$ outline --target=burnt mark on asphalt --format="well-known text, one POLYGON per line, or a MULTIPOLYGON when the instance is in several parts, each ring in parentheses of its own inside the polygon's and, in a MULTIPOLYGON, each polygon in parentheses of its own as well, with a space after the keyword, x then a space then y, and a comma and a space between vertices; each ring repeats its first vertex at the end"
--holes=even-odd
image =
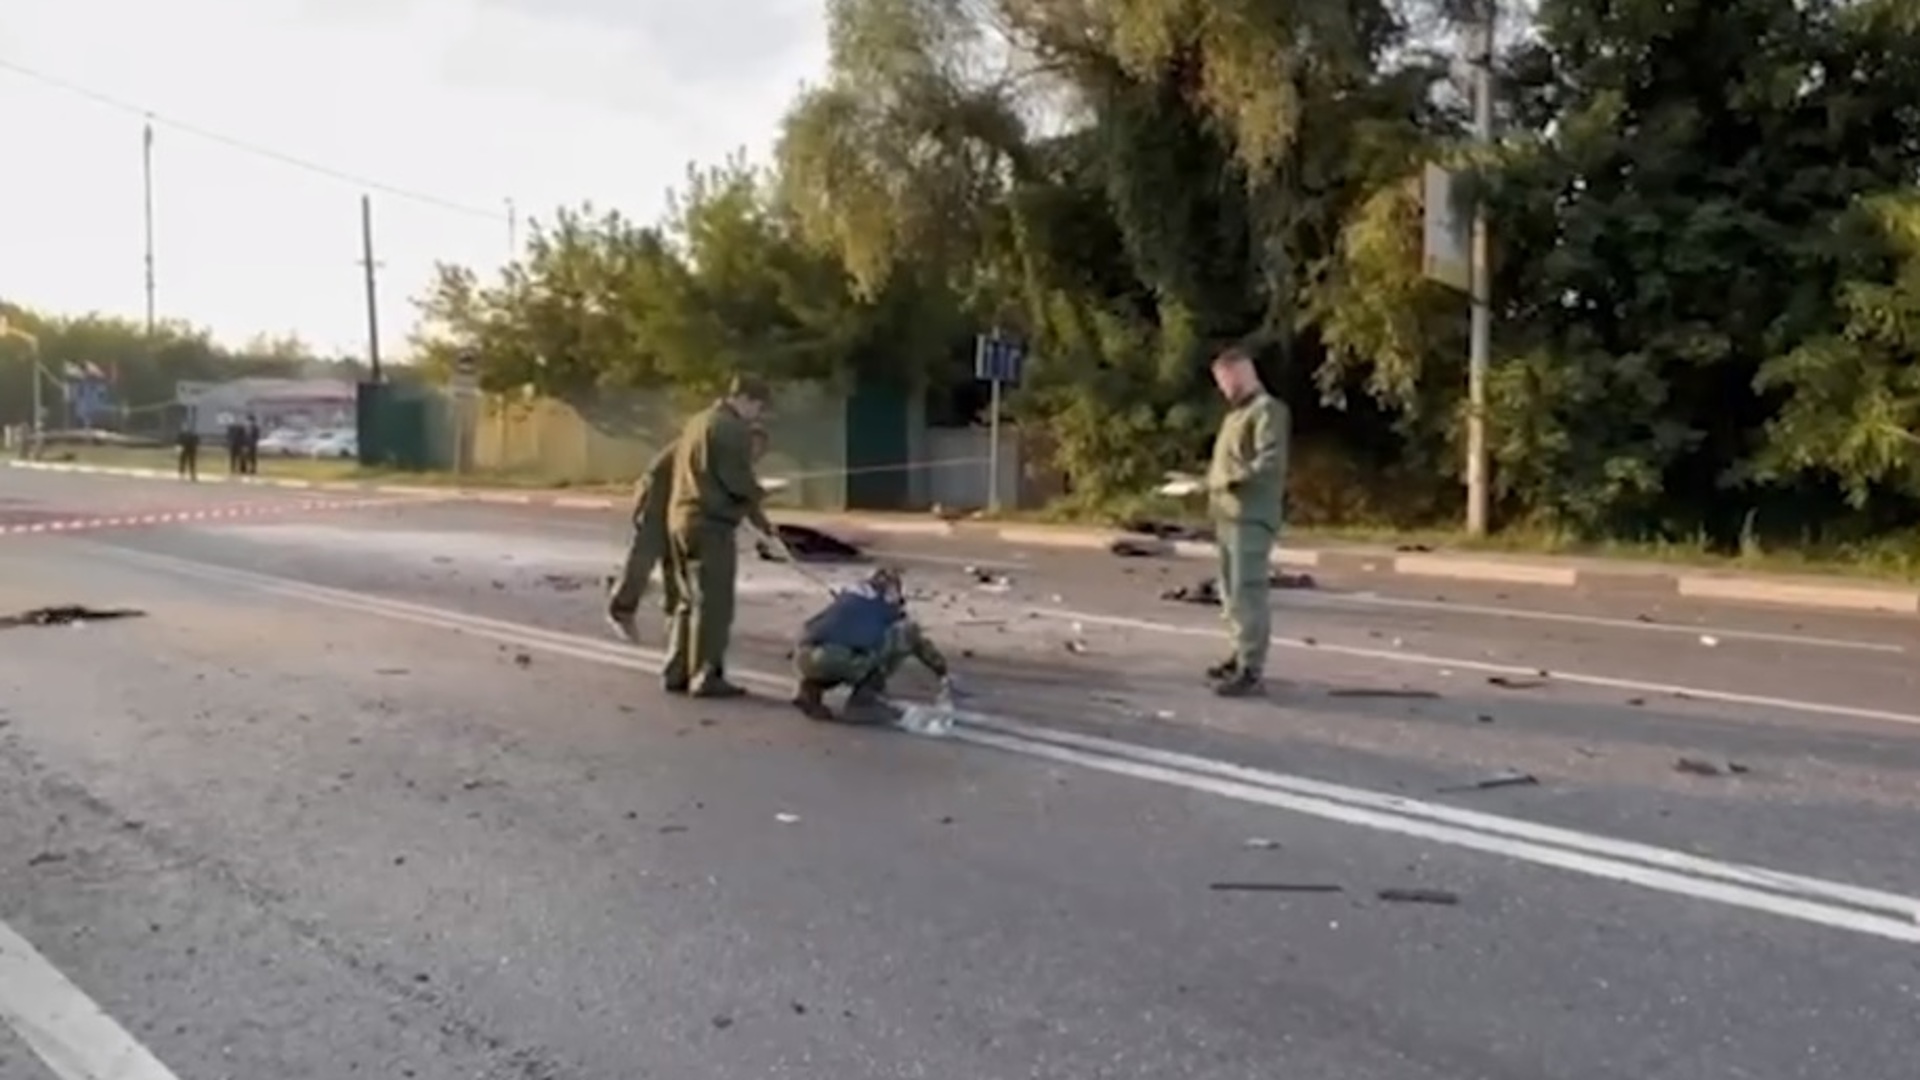
POLYGON ((76 626, 93 622, 143 617, 147 614, 138 609, 96 609, 81 605, 60 605, 35 609, 9 616, 0 616, 0 630, 28 627, 76 626))

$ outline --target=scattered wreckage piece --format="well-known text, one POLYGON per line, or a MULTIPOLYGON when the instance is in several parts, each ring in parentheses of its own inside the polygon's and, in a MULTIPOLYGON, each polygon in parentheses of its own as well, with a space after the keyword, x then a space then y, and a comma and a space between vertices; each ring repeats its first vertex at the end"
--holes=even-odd
POLYGON ((0 629, 57 626, 79 626, 92 622, 142 617, 147 613, 136 609, 95 609, 80 605, 57 605, 27 611, 16 615, 0 617, 0 629))
MULTIPOLYGON (((776 533, 797 561, 812 563, 854 563, 868 561, 868 556, 856 545, 822 530, 806 526, 784 523, 775 523, 776 533)), ((779 561, 779 557, 763 537, 755 541, 756 554, 764 561, 779 561)))

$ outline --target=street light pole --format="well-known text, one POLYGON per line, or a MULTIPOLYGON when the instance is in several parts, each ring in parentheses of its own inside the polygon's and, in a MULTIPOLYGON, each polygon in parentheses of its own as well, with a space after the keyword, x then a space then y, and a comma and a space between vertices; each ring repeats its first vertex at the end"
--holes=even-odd
MULTIPOLYGON (((1491 291, 1489 226, 1483 198, 1476 198, 1472 225, 1469 261, 1470 323, 1469 390, 1467 444, 1467 475, 1468 489, 1467 532, 1473 536, 1483 536, 1488 532, 1491 500, 1486 422, 1487 381, 1491 347, 1491 291)), ((1482 9, 1474 35, 1478 54, 1473 61, 1473 90, 1474 140, 1484 153, 1494 142, 1493 80, 1498 0, 1479 0, 1482 9)))

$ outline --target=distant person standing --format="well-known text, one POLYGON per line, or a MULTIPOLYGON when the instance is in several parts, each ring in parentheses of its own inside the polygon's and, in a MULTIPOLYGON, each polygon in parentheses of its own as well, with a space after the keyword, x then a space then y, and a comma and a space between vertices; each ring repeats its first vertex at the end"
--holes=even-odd
POLYGON ((1225 697, 1247 697, 1263 692, 1264 667, 1271 645, 1270 569, 1274 546, 1282 526, 1291 418, 1285 405, 1267 393, 1248 350, 1233 346, 1213 359, 1210 373, 1229 407, 1217 434, 1207 478, 1210 512, 1216 532, 1219 563, 1218 592, 1232 641, 1232 655, 1208 671, 1216 694, 1225 697))
POLYGON ((225 426, 224 431, 228 462, 228 474, 233 475, 243 474, 244 468, 245 428, 238 420, 229 419, 225 426))
POLYGON ((249 415, 245 423, 243 448, 244 460, 244 471, 249 475, 257 475, 259 462, 259 449, 261 438, 261 428, 256 417, 249 415))
POLYGON ((178 458, 177 467, 178 476, 182 479, 198 483, 198 457, 200 446, 200 436, 190 420, 180 430, 177 437, 178 458))

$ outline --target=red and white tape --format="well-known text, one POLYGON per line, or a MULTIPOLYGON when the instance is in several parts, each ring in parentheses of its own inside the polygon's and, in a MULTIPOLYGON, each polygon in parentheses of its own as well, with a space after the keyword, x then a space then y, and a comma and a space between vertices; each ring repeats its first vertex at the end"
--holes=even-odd
POLYGON ((352 509, 391 504, 391 499, 359 499, 355 500, 311 500, 287 503, 228 506, 205 509, 75 518, 28 523, 0 524, 0 535, 64 533, 113 528, 132 528, 262 516, 311 511, 352 509))

